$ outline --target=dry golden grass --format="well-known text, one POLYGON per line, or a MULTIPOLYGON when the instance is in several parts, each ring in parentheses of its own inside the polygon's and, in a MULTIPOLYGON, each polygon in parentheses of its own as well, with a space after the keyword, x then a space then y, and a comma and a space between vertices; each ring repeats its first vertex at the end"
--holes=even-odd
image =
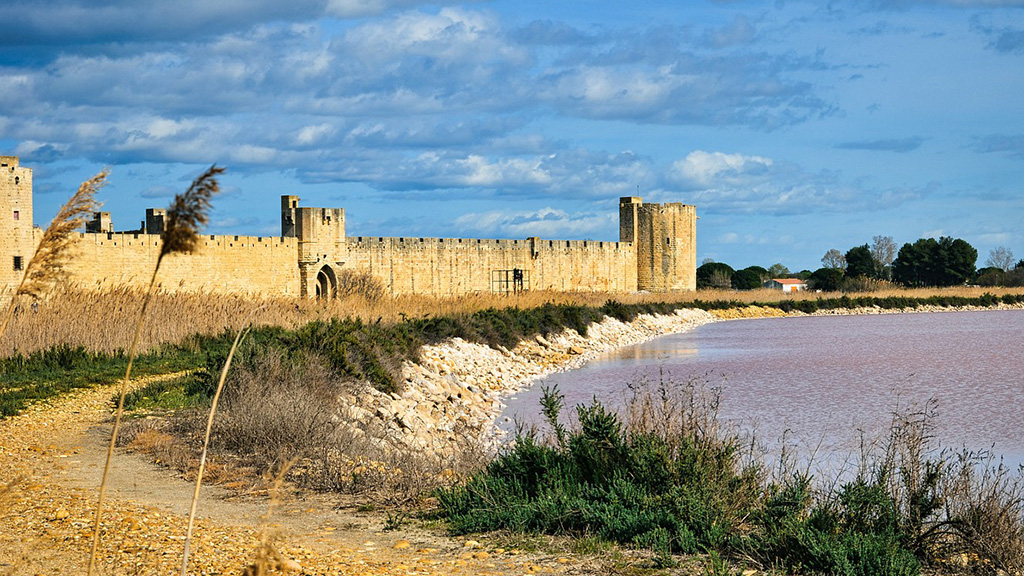
MULTIPOLYGON (((251 320, 254 325, 274 325, 292 328, 317 319, 356 317, 372 322, 379 318, 386 322, 400 321, 403 316, 410 318, 468 313, 487 308, 534 307, 550 302, 600 306, 611 298, 625 303, 646 302, 683 302, 695 300, 730 300, 748 303, 838 297, 840 293, 803 293, 787 294, 767 289, 741 292, 717 290, 664 294, 612 294, 601 292, 529 292, 515 295, 475 294, 452 298, 436 298, 424 296, 386 296, 370 301, 356 295, 325 302, 302 298, 268 298, 249 295, 226 295, 203 293, 154 293, 140 339, 139 349, 146 350, 161 344, 181 342, 192 334, 218 334, 226 330, 238 331, 251 320)), ((64 286, 48 293, 34 307, 21 306, 12 320, 7 333, 0 338, 0 356, 8 356, 15 352, 27 353, 63 344, 107 352, 127 349, 131 342, 130 327, 138 320, 144 295, 143 290, 124 287, 100 292, 81 290, 64 286)), ((987 292, 998 295, 1024 293, 1022 288, 958 288, 940 289, 909 289, 846 294, 850 296, 886 296, 924 297, 935 295, 978 297, 987 292)))
POLYGON ((18 286, 7 301, 6 313, 0 325, 0 337, 6 332, 9 323, 16 311, 18 296, 29 296, 36 300, 61 279, 64 267, 71 257, 71 248, 75 241, 72 232, 84 224, 85 220, 99 205, 95 199, 95 193, 104 186, 109 172, 104 170, 91 179, 82 183, 78 190, 63 206, 46 230, 26 268, 18 286))

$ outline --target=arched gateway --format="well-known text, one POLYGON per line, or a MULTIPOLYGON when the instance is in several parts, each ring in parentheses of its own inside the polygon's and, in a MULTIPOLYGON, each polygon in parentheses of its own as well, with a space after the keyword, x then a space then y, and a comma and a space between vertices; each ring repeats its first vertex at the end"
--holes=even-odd
POLYGON ((330 266, 325 265, 317 272, 315 294, 317 299, 325 298, 330 300, 336 296, 337 282, 336 274, 330 266))

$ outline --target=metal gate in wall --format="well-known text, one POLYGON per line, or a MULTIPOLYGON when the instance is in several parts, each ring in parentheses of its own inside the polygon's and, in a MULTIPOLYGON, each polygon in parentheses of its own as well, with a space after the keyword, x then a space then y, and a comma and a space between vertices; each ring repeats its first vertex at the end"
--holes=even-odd
POLYGON ((505 270, 491 270, 491 289, 493 293, 513 293, 526 291, 530 289, 529 278, 529 271, 523 269, 516 268, 505 270))

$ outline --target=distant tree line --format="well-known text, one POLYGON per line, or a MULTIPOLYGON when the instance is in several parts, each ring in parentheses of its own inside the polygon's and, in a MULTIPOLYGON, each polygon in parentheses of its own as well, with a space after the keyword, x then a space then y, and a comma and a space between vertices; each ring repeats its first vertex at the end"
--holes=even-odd
POLYGON ((853 247, 844 253, 837 249, 829 249, 822 258, 822 267, 812 272, 807 270, 792 274, 783 264, 775 264, 766 269, 757 265, 737 270, 725 263, 706 261, 697 270, 697 289, 709 288, 747 290, 761 287, 773 278, 799 278, 807 281, 811 288, 824 291, 851 291, 870 290, 893 283, 909 287, 944 287, 971 284, 986 286, 1024 286, 1024 260, 1016 261, 1010 249, 1000 246, 991 251, 985 267, 976 270, 978 251, 965 240, 950 237, 924 238, 905 244, 897 250, 897 245, 890 236, 875 236, 871 243, 853 247))

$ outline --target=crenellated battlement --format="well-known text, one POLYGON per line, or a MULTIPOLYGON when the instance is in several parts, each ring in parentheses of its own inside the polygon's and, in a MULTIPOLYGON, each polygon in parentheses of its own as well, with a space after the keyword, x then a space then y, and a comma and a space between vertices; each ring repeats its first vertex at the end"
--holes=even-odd
MULTIPOLYGON (((633 292, 637 290, 668 291, 695 289, 695 207, 679 203, 645 204, 640 197, 620 198, 620 240, 486 239, 370 236, 347 237, 345 209, 301 206, 299 196, 281 195, 281 236, 203 235, 195 254, 169 256, 161 266, 160 283, 165 290, 197 291, 327 297, 335 295, 341 274, 369 274, 394 294, 428 294, 438 296, 456 296, 470 293, 528 290, 633 292)), ((137 230, 116 231, 110 212, 97 212, 84 233, 79 231, 75 258, 68 268, 71 281, 90 287, 145 285, 158 255, 167 210, 149 208, 137 230)), ((0 156, 0 257, 5 258, 0 288, 17 284, 41 234, 32 225, 32 173, 13 156, 0 156)))

